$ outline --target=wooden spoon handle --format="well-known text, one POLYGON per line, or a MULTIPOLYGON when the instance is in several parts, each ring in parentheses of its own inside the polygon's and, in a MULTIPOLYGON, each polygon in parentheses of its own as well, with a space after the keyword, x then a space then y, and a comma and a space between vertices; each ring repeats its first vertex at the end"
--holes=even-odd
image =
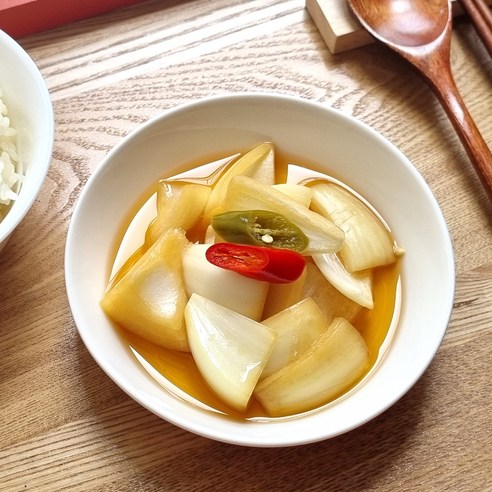
POLYGON ((428 82, 434 90, 455 129, 481 180, 488 194, 490 200, 492 201, 492 154, 488 147, 465 104, 460 94, 452 75, 450 66, 446 68, 441 65, 441 69, 439 75, 428 78, 428 82))

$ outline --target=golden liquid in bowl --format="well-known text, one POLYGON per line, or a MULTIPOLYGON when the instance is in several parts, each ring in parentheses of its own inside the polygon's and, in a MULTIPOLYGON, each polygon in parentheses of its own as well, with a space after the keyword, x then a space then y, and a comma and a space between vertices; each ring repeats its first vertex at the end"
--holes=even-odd
MULTIPOLYGON (((253 396, 247 410, 242 412, 232 409, 222 402, 210 389, 197 367, 191 354, 163 348, 145 340, 118 326, 117 330, 136 356, 153 377, 162 382, 161 375, 165 380, 167 390, 175 393, 177 397, 184 398, 232 418, 241 419, 270 418, 253 396)), ((391 336, 390 331, 395 327, 398 315, 399 297, 400 261, 391 265, 375 269, 373 275, 373 288, 374 306, 373 310, 363 309, 352 323, 359 331, 365 340, 370 356, 370 364, 366 374, 371 370, 382 356, 391 336)), ((126 227, 118 241, 117 253, 128 259, 110 282, 116 282, 124 273, 141 255, 143 250, 131 251, 119 251, 127 228, 126 227)), ((296 181, 322 178, 332 180, 336 178, 316 171, 316 166, 296 165, 296 181)), ((299 160, 285 157, 276 151, 277 182, 284 182, 287 175, 287 169, 290 162, 299 162, 299 160)), ((180 180, 190 179, 195 182, 208 183, 209 175, 200 175, 200 166, 193 165, 183 168, 184 177, 180 173, 180 180)), ((191 239, 197 240, 202 231, 190 231, 191 239)), ((136 208, 126 222, 126 226, 134 219, 139 207, 136 208)))

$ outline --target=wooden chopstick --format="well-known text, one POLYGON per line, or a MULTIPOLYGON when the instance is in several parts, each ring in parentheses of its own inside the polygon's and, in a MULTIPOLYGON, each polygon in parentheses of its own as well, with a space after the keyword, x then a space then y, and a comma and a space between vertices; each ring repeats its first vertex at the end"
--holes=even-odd
POLYGON ((484 0, 459 0, 465 10, 471 19, 477 31, 489 53, 492 57, 492 13, 484 0))

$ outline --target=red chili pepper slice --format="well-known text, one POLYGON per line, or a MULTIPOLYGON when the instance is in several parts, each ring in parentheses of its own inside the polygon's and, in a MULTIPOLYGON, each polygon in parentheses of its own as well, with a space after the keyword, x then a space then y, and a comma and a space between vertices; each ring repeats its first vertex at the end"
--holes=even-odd
POLYGON ((219 267, 234 271, 244 276, 258 280, 276 283, 289 283, 294 281, 300 277, 305 267, 305 259, 301 254, 291 250, 238 244, 233 243, 221 242, 213 245, 208 248, 206 252, 206 257, 209 262, 219 267))

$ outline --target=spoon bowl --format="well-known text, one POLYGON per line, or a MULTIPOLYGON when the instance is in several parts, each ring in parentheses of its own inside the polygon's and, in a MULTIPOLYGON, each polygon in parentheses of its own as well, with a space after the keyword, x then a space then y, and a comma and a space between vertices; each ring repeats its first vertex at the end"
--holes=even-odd
POLYGON ((492 155, 464 102, 458 90, 451 71, 450 54, 452 20, 450 0, 348 0, 349 5, 354 14, 369 33, 410 62, 424 77, 436 94, 462 142, 491 201, 492 199, 492 155))

